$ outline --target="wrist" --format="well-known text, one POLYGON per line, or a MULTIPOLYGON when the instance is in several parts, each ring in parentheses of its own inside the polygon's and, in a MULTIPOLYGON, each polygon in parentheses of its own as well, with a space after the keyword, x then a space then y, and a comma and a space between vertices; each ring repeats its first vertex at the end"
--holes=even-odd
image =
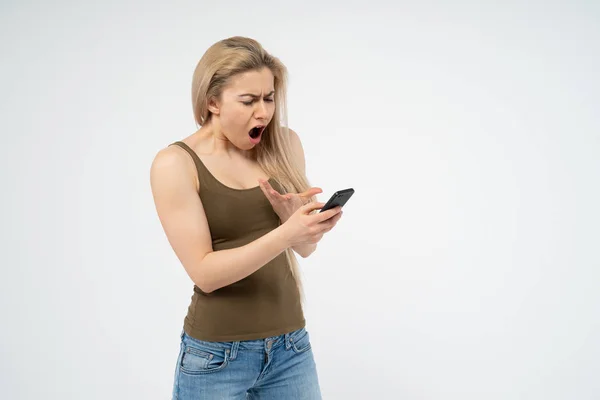
POLYGON ((281 225, 276 228, 273 232, 275 233, 278 240, 281 248, 282 246, 284 250, 288 248, 293 246, 290 236, 288 232, 288 228, 286 224, 282 221, 281 225))

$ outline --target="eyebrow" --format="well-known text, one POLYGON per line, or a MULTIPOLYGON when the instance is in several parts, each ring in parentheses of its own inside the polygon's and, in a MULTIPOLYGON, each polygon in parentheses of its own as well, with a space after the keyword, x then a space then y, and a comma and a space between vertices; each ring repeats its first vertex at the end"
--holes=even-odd
MULTIPOLYGON (((239 97, 249 96, 254 98, 258 98, 261 96, 250 93, 246 93, 238 96, 239 97)), ((264 97, 273 95, 275 92, 274 90, 269 93, 265 95, 266 96, 264 97)))

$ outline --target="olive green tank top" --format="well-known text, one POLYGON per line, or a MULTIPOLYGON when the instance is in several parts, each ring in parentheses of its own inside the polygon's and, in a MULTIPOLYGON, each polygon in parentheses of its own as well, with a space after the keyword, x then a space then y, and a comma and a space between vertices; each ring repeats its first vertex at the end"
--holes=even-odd
MULTIPOLYGON (((297 287, 284 251, 278 256, 250 275, 236 282, 209 293, 204 293, 198 286, 194 285, 190 303, 183 324, 183 329, 189 336, 206 341, 236 341, 261 339, 280 335, 305 327, 305 320, 297 287)), ((259 186, 248 189, 237 189, 226 186, 215 178, 192 149, 185 142, 178 141, 171 144, 180 146, 190 154, 196 166, 200 187, 199 193, 207 218, 212 240, 213 251, 235 248, 248 244, 281 225, 280 220, 259 186)), ((274 179, 268 180, 274 189, 283 194, 281 185, 274 179)))

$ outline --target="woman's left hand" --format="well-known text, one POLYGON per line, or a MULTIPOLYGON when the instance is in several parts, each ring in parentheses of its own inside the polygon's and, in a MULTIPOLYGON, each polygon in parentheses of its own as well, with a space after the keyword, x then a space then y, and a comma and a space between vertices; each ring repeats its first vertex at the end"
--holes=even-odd
POLYGON ((272 205, 273 209, 280 218, 282 224, 287 221, 292 214, 305 204, 309 202, 311 198, 317 194, 322 193, 322 189, 317 187, 313 187, 299 194, 293 193, 282 195, 274 189, 272 187, 269 182, 261 179, 259 179, 260 186, 263 192, 272 205))

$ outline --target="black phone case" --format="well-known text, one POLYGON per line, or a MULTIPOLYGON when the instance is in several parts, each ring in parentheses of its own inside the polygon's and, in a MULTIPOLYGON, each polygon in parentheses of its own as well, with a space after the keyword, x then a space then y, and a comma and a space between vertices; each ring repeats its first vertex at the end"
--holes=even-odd
POLYGON ((354 193, 354 188, 347 188, 349 189, 340 190, 335 192, 319 212, 322 212, 335 207, 339 206, 343 207, 350 198, 354 193))

